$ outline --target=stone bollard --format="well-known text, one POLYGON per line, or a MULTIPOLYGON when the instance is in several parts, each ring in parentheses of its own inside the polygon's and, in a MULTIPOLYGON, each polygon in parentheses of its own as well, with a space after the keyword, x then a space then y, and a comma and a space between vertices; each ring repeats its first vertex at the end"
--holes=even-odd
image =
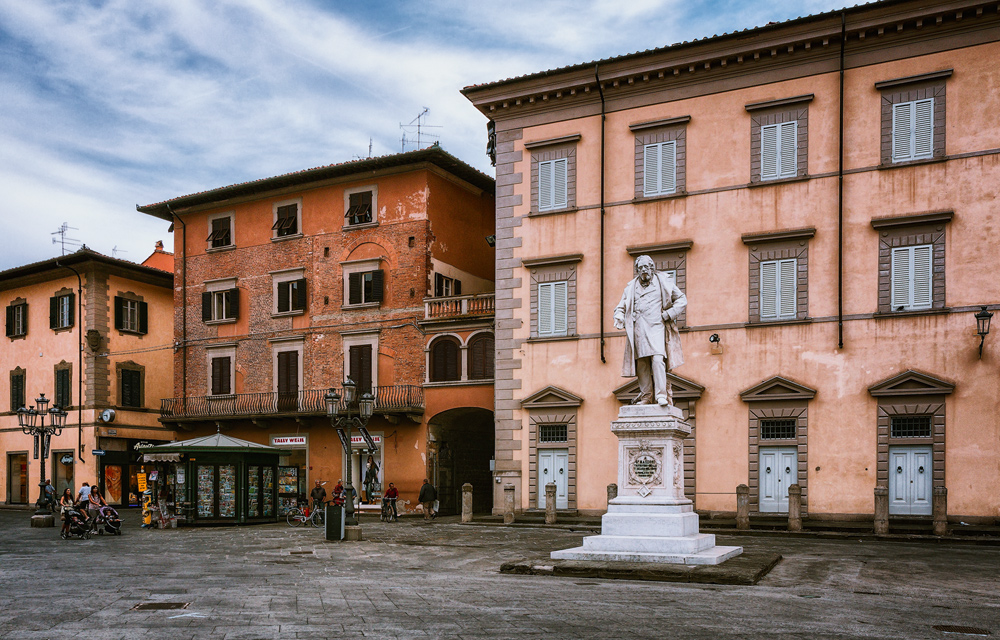
POLYGON ((556 524, 556 483, 547 483, 545 486, 545 498, 546 502, 545 511, 545 524, 556 524))
POLYGON ((874 531, 876 535, 883 535, 888 534, 889 530, 888 511, 889 511, 888 488, 884 486, 876 486, 874 490, 874 504, 875 508, 874 517, 874 531))
POLYGON ((469 483, 464 483, 462 486, 462 500, 461 504, 462 508, 462 512, 461 520, 463 523, 472 521, 473 517, 473 486, 469 483))
POLYGON ((933 534, 939 536, 944 536, 948 534, 947 521, 947 494, 948 492, 946 487, 934 487, 933 492, 932 506, 933 520, 933 534))
POLYGON ((618 493, 618 486, 615 482, 607 485, 607 500, 609 504, 617 497, 618 493))
POLYGON ((514 523, 515 488, 513 484, 505 484, 503 489, 504 493, 504 524, 510 524, 514 523))
POLYGON ((737 485, 737 502, 736 525, 737 529, 742 530, 749 530, 749 487, 744 484, 737 485))
POLYGON ((797 484, 791 484, 788 488, 789 509, 788 512, 788 531, 797 532, 802 530, 801 505, 801 486, 797 484))

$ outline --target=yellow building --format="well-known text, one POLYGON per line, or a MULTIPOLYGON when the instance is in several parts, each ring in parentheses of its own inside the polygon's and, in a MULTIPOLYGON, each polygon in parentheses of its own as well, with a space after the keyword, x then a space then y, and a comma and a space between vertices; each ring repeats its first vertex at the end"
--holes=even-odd
MULTIPOLYGON (((174 440, 174 433, 158 423, 160 399, 172 390, 173 276, 169 271, 108 257, 84 247, 72 254, 0 272, 0 293, 6 310, 5 343, 0 352, 0 449, 6 458, 0 468, 4 504, 28 504, 37 501, 39 479, 50 479, 59 494, 67 487, 77 493, 83 482, 99 486, 110 505, 138 506, 141 463, 137 460, 144 446, 174 440), (17 408, 31 408, 43 394, 50 408, 57 405, 68 413, 61 435, 52 438, 47 461, 35 456, 33 439, 18 428, 17 408)), ((146 262, 163 264, 165 255, 161 244, 146 262)))
POLYGON ((639 255, 649 254, 688 296, 687 311, 679 318, 686 363, 672 372, 675 398, 694 429, 685 449, 685 490, 700 512, 734 512, 738 485, 749 485, 752 514, 786 513, 789 484, 801 485, 804 514, 811 518, 872 519, 875 487, 888 488, 892 516, 929 516, 933 495, 945 496, 950 520, 993 522, 1000 513, 1000 398, 998 337, 988 334, 981 354, 975 314, 1000 306, 1000 286, 993 263, 998 236, 995 193, 1000 180, 1000 69, 1000 20, 996 3, 888 1, 467 88, 462 91, 490 120, 497 171, 496 374, 496 511, 503 484, 514 483, 519 509, 542 507, 546 482, 558 483, 557 507, 600 514, 606 507, 606 485, 617 479, 616 441, 608 425, 637 391, 634 381, 620 377, 624 335, 612 326, 612 313, 639 255))

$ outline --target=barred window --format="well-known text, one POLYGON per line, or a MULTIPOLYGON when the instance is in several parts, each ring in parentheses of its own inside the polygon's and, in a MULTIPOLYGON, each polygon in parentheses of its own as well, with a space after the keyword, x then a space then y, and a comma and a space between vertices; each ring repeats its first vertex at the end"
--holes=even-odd
POLYGON ((759 421, 760 440, 796 439, 796 419, 768 419, 759 421))
POLYGON ((895 438, 928 437, 932 436, 931 427, 931 416, 897 416, 891 418, 890 437, 895 438))
POLYGON ((538 435, 538 441, 541 443, 546 443, 567 442, 568 436, 568 429, 566 424, 544 424, 539 426, 538 435))

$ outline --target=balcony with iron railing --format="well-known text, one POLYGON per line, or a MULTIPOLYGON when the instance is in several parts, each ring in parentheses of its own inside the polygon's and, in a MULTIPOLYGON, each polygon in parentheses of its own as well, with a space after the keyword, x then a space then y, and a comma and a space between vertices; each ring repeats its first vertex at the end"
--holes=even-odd
MULTIPOLYGON (((243 393, 223 395, 173 398, 161 399, 161 422, 189 422, 203 420, 223 420, 285 417, 326 416, 325 395, 330 389, 314 389, 288 393, 269 392, 265 393, 243 393)), ((374 414, 391 416, 418 415, 424 412, 423 387, 412 385, 374 386, 370 392, 375 396, 374 414)), ((343 397, 343 389, 336 390, 343 397)))
POLYGON ((489 317, 495 315, 495 294, 492 292, 469 295, 427 298, 424 299, 425 311, 425 321, 447 320, 470 317, 489 317))

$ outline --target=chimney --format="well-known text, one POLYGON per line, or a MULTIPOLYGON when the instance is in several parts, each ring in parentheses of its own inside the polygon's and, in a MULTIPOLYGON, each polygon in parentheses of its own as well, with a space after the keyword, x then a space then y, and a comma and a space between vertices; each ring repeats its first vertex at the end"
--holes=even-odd
POLYGON ((158 240, 155 244, 155 252, 162 253, 164 249, 164 246, 162 240, 158 240))

